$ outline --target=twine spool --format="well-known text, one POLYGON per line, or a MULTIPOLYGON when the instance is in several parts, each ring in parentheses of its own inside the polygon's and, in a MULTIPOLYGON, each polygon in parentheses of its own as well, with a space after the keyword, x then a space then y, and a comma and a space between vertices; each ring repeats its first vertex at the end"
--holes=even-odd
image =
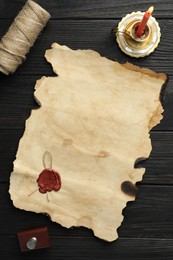
POLYGON ((10 27, 8 31, 1 40, 0 45, 0 71, 7 75, 14 72, 21 63, 26 59, 26 55, 36 40, 39 34, 46 24, 50 17, 50 14, 32 0, 28 0, 24 7, 19 13, 10 27))

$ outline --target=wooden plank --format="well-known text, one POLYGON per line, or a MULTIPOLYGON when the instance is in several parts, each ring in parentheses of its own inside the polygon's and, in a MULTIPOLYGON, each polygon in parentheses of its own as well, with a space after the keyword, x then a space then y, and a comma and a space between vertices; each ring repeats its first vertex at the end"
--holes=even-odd
MULTIPOLYGON (((63 18, 105 18, 103 19, 111 18, 113 19, 122 17, 128 13, 135 11, 145 11, 149 6, 154 5, 155 7, 154 16, 158 18, 173 18, 173 9, 171 0, 164 0, 166 1, 158 0, 152 0, 148 3, 145 1, 137 1, 133 0, 129 1, 123 0, 115 0, 117 1, 111 0, 107 1, 101 0, 75 0, 71 1, 67 0, 51 0, 47 1, 43 0, 37 0, 38 3, 48 11, 49 11, 53 19, 58 18, 58 19, 63 18)), ((25 4, 26 0, 1 0, 0 5, 0 18, 14 18, 22 7, 25 4)))
POLYGON ((173 184, 173 171, 172 173, 173 166, 173 162, 172 158, 168 156, 168 158, 158 156, 157 152, 156 154, 155 152, 155 157, 151 157, 147 160, 142 163, 138 164, 142 167, 147 168, 143 177, 142 184, 161 184, 166 185, 166 184, 170 185, 173 184))
MULTIPOLYGON (((173 47, 172 42, 173 34, 170 29, 173 25, 173 9, 172 0, 151 0, 150 4, 155 6, 154 16, 159 19, 162 31, 162 36, 160 46, 151 56, 137 60, 126 56, 119 50, 114 38, 111 34, 111 29, 117 25, 122 16, 133 11, 144 10, 148 7, 145 1, 111 0, 107 1, 101 0, 58 0, 36 0, 52 14, 52 19, 48 24, 27 57, 26 61, 14 75, 7 77, 0 75, 0 86, 1 90, 0 103, 0 194, 1 201, 0 206, 0 254, 3 260, 10 259, 16 260, 31 259, 91 260, 111 260, 115 259, 122 260, 173 260, 173 254, 172 248, 173 238, 172 232, 173 220, 172 202, 173 194, 173 180, 172 176, 173 160, 173 133, 168 131, 173 131, 173 93, 172 89, 173 81, 173 47), (38 108, 33 96, 33 90, 35 82, 42 75, 53 75, 51 67, 44 59, 44 52, 55 41, 75 49, 85 49, 89 48, 98 51, 104 56, 122 63, 129 61, 137 65, 168 73, 170 77, 170 81, 163 93, 164 121, 152 131, 153 150, 149 160, 138 164, 147 168, 142 184, 138 185, 139 191, 135 202, 128 203, 123 212, 125 218, 119 230, 120 239, 112 243, 107 243, 94 237, 91 231, 83 228, 72 229, 68 230, 52 222, 44 215, 19 210, 13 207, 8 192, 8 182, 19 139, 23 135, 25 121, 29 116, 32 108, 38 108), (52 248, 33 252, 29 254, 20 254, 16 233, 26 228, 38 227, 36 226, 48 226, 52 241, 52 248)), ((17 13, 27 0, 0 0, 0 18, 1 22, 0 37, 5 33, 17 13)))
POLYGON ((56 259, 65 260, 106 260, 116 260, 114 259, 123 260, 172 260, 173 255, 172 251, 172 247, 173 239, 135 239, 121 238, 116 241, 112 243, 108 243, 97 239, 68 237, 63 238, 58 236, 54 237, 51 237, 52 247, 47 249, 29 252, 21 254, 19 246, 16 236, 11 236, 7 237, 2 236, 4 237, 0 237, 1 251, 1 255, 3 260, 7 260, 11 259, 16 260, 24 260, 36 259, 40 260, 47 259, 52 260, 56 259))
MULTIPOLYGON (((151 157, 147 160, 144 162, 139 164, 141 168, 142 167, 146 168, 146 172, 145 173, 142 181, 141 184, 152 184, 173 185, 173 170, 172 172, 173 166, 173 162, 172 157, 167 158, 158 156, 155 153, 155 157, 151 157)), ((17 150, 18 142, 16 139, 16 142, 12 142, 12 143, 9 148, 7 153, 3 152, 4 153, 0 152, 0 183, 9 181, 10 175, 13 170, 13 162, 15 159, 16 152, 17 150)))
POLYGON ((36 103, 33 95, 34 91, 34 87, 36 80, 40 78, 39 76, 30 76, 22 77, 14 75, 10 76, 6 77, 8 76, 1 75, 0 80, 1 95, 0 96, 0 129, 16 129, 17 131, 24 130, 25 120, 30 116, 31 110, 31 109, 35 109, 38 108, 38 104, 36 103))
MULTIPOLYGON (((136 201, 128 203, 126 208, 123 211, 124 219, 122 224, 118 231, 120 237, 137 238, 160 238, 164 239, 173 238, 173 234, 172 230, 173 224, 173 213, 172 209, 173 191, 173 186, 155 185, 139 185, 136 201)), ((77 228, 67 229, 62 227, 56 223, 51 222, 48 217, 43 215, 24 211, 14 208, 8 194, 8 184, 1 184, 0 193, 1 201, 4 203, 0 203, 0 226, 1 234, 5 235, 12 235, 22 230, 39 226, 47 226, 51 235, 63 237, 88 237, 93 238, 93 234, 92 231, 84 228, 77 228)), ((33 200, 34 202, 34 195, 33 200)))
MULTIPOLYGON (((1 95, 0 98, 0 129, 24 129, 25 120, 29 117, 31 110, 38 108, 38 106, 34 99, 33 94, 34 90, 34 86, 37 79, 41 78, 41 75, 30 76, 24 75, 26 76, 18 75, 14 74, 14 75, 7 77, 3 75, 0 76, 1 95)), ((163 106, 165 110, 164 114, 164 118, 158 126, 153 130, 173 130, 173 117, 172 113, 173 109, 173 93, 172 88, 173 80, 173 76, 170 76, 170 79, 164 91, 163 90, 162 100, 163 106)))
MULTIPOLYGON (((52 70, 50 65, 45 61, 44 54, 47 48, 48 50, 52 43, 56 42, 67 45, 74 49, 92 49, 98 51, 101 55, 120 62, 120 63, 124 63, 127 61, 143 67, 147 67, 159 72, 164 72, 169 75, 173 75, 173 65, 172 60, 173 54, 173 44, 172 46, 173 32, 168 29, 173 27, 173 21, 165 20, 159 20, 162 31, 162 37, 158 49, 151 55, 142 59, 137 59, 129 57, 120 51, 116 42, 115 37, 110 31, 117 26, 119 20, 56 20, 52 20, 45 29, 31 50, 27 57, 27 59, 21 67, 17 70, 16 74, 27 74, 31 75, 35 74, 40 75, 53 75, 52 70)), ((9 26, 9 20, 1 20, 1 37, 9 26)))
MULTIPOLYGON (((152 151, 149 159, 138 163, 135 167, 142 167, 146 168, 146 172, 142 184, 173 184, 173 175, 172 171, 173 167, 173 132, 158 132, 156 131, 151 133, 152 147, 152 151)), ((15 159, 15 157, 17 150, 19 141, 23 134, 23 129, 0 129, 0 144, 1 142, 0 151, 0 182, 7 182, 9 178, 12 171, 12 164, 15 159)))

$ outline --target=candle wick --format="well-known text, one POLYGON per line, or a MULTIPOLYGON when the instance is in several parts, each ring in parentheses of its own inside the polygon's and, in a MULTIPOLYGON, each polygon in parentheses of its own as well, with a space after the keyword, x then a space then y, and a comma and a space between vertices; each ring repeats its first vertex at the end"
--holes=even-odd
POLYGON ((152 16, 152 14, 154 10, 154 6, 151 6, 147 11, 148 14, 149 12, 152 16))

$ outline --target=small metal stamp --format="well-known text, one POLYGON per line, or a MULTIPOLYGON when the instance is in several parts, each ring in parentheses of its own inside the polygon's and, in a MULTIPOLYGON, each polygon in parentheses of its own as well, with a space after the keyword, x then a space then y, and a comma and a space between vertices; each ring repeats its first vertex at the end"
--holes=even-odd
POLYGON ((117 42, 121 50, 126 54, 132 57, 140 58, 141 57, 147 56, 153 52, 158 45, 160 41, 161 34, 159 25, 155 18, 151 16, 147 23, 144 33, 141 37, 136 36, 136 32, 141 21, 144 15, 144 13, 139 11, 138 12, 134 12, 130 14, 128 14, 119 22, 118 27, 118 28, 114 30, 114 32, 116 36, 117 42))
POLYGON ((36 237, 32 237, 31 240, 30 238, 26 244, 27 248, 30 250, 34 250, 36 247, 37 242, 37 238, 36 237))
POLYGON ((20 248, 22 252, 29 251, 33 251, 33 250, 45 248, 50 247, 50 238, 49 236, 47 227, 39 227, 41 228, 36 228, 22 231, 17 234, 18 235, 19 245, 20 243, 20 248))

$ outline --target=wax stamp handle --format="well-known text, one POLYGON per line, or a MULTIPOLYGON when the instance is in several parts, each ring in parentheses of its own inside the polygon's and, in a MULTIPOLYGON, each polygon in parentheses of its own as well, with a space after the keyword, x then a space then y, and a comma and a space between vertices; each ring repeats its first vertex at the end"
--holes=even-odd
POLYGON ((17 234, 20 246, 21 251, 23 252, 36 250, 45 248, 50 247, 50 238, 49 236, 47 227, 38 227, 38 228, 23 230, 25 231, 21 231, 17 234))

